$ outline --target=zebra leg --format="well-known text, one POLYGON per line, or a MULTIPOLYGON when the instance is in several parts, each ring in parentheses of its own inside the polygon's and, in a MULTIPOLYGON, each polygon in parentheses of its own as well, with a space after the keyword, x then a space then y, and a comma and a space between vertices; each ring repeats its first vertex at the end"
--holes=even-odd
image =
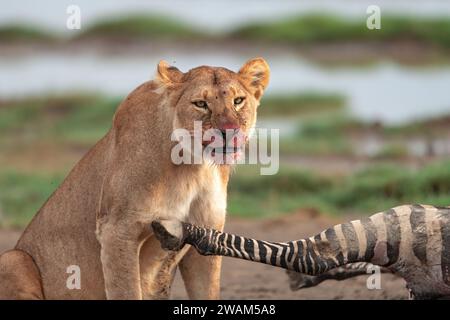
POLYGON ((177 220, 162 220, 160 221, 153 221, 152 226, 154 233, 156 237, 160 242, 162 248, 166 250, 177 251, 181 249, 185 244, 185 237, 183 227, 183 223, 177 220))
POLYGON ((292 271, 288 270, 287 273, 289 280, 289 284, 290 288, 292 291, 296 291, 305 288, 313 287, 325 280, 325 274, 322 274, 317 276, 313 276, 292 271))
MULTIPOLYGON (((301 289, 315 286, 326 280, 330 279, 339 281, 361 275, 366 275, 369 267, 374 266, 370 263, 361 262, 357 263, 350 263, 343 266, 332 269, 324 273, 313 276, 292 271, 287 271, 291 291, 296 291, 301 289)), ((381 268, 381 272, 385 273, 390 271, 386 268, 381 268)))

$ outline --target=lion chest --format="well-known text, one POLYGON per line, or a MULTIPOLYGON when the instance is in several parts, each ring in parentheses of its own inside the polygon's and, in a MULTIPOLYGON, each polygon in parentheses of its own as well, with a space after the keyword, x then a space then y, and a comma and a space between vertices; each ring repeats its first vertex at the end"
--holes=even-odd
POLYGON ((219 212, 225 212, 226 208, 226 186, 217 168, 211 168, 195 176, 181 177, 168 181, 164 188, 159 206, 158 214, 158 218, 163 219, 176 219, 184 221, 195 220, 200 223, 205 223, 210 211, 219 212))

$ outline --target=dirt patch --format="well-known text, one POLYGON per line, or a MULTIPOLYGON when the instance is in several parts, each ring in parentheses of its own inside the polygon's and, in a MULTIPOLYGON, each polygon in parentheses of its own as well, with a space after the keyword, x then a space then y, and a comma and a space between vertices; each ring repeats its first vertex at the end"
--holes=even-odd
MULTIPOLYGON (((223 299, 405 299, 409 296, 405 287, 405 283, 402 279, 390 274, 382 274, 381 290, 368 290, 366 286, 367 276, 361 276, 343 281, 328 280, 315 287, 293 292, 289 289, 287 276, 284 270, 260 264, 229 258, 224 258, 222 273, 222 290, 221 295, 223 299)), ((227 221, 226 231, 251 237, 274 241, 282 241, 291 240, 313 235, 336 223, 347 221, 354 218, 353 216, 342 217, 342 219, 335 219, 318 215, 314 211, 309 212, 302 212, 274 219, 254 220, 231 218, 227 221)), ((20 235, 20 231, 0 230, 0 252, 12 248, 20 235)), ((173 286, 172 299, 183 299, 187 297, 180 275, 177 273, 173 286)))
POLYGON ((1 253, 14 247, 21 234, 21 231, 13 230, 9 230, 1 229, 0 232, 0 253, 1 253))

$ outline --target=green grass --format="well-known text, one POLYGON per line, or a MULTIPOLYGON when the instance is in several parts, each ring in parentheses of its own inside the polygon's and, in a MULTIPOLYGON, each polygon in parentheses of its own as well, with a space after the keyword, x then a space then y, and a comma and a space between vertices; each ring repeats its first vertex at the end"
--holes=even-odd
POLYGON ((351 144, 341 135, 330 137, 331 138, 321 137, 316 137, 312 139, 305 136, 295 137, 286 137, 280 138, 280 154, 291 155, 304 155, 317 156, 340 155, 352 156, 354 152, 351 144))
MULTIPOLYGON (((228 210, 231 215, 256 218, 269 217, 294 212, 302 208, 313 208, 323 213, 335 214, 352 213, 366 215, 405 203, 422 203, 446 206, 450 205, 450 160, 429 165, 416 172, 406 169, 400 165, 379 165, 346 177, 324 177, 314 173, 284 168, 277 174, 272 176, 260 176, 255 167, 247 166, 239 167, 232 177, 229 185, 228 210)), ((24 226, 43 204, 63 179, 65 173, 23 172, 1 168, 0 173, 0 206, 2 214, 0 226, 24 226)))
POLYGON ((205 33, 179 21, 167 17, 147 15, 134 15, 124 17, 110 18, 97 22, 85 29, 79 36, 81 38, 93 37, 100 38, 109 38, 136 39, 148 40, 157 39, 182 39, 203 38, 205 33))
POLYGON ((0 41, 4 42, 27 41, 33 41, 48 42, 56 40, 56 36, 52 34, 37 27, 29 25, 20 25, 15 24, 11 25, 0 26, 0 41))
POLYGON ((373 155, 373 159, 399 159, 410 156, 410 151, 405 143, 413 137, 418 137, 432 141, 437 138, 445 139, 449 132, 450 116, 443 115, 433 118, 425 119, 411 123, 385 126, 380 123, 371 123, 356 119, 349 115, 346 110, 343 108, 320 113, 320 112, 310 116, 301 118, 297 134, 291 137, 282 137, 280 140, 280 153, 289 154, 330 155, 346 155, 350 156, 355 154, 354 145, 349 138, 357 139, 359 135, 372 135, 377 136, 385 142, 382 148, 377 154, 373 155))
POLYGON ((401 159, 409 156, 410 152, 406 146, 402 143, 398 143, 392 142, 393 143, 388 143, 382 147, 380 151, 379 151, 375 154, 373 158, 378 159, 401 159))
MULTIPOLYGON (((349 135, 355 135, 375 129, 386 138, 397 137, 404 139, 413 134, 426 137, 431 134, 448 133, 448 118, 442 117, 409 125, 403 125, 396 127, 380 127, 374 128, 372 124, 359 121, 348 115, 344 106, 344 98, 337 94, 306 92, 292 95, 269 96, 263 100, 258 112, 258 116, 267 119, 271 118, 294 117, 299 121, 298 133, 292 136, 280 138, 280 154, 336 155, 354 155, 354 147, 349 139, 349 135)), ((121 101, 122 97, 108 97, 84 94, 75 94, 63 96, 36 97, 18 100, 4 101, 0 100, 0 148, 6 149, 11 148, 26 147, 36 142, 60 143, 65 145, 88 148, 101 138, 110 128, 114 113, 121 101)), ((374 157, 381 159, 390 158, 400 158, 406 154, 404 146, 397 144, 389 144, 374 157)))
MULTIPOLYGON (((296 45, 301 44, 340 42, 376 42, 413 41, 427 45, 433 45, 447 49, 450 49, 450 17, 432 17, 394 16, 382 15, 381 30, 367 30, 365 18, 353 19, 326 14, 311 14, 286 17, 274 22, 267 22, 261 21, 237 27, 230 31, 218 34, 183 23, 174 18, 154 15, 141 14, 103 19, 85 28, 73 38, 99 38, 118 39, 127 41, 134 40, 171 39, 179 39, 225 41, 229 39, 235 39, 249 41, 259 41, 278 42, 296 45)), ((51 40, 55 38, 52 34, 37 27, 25 25, 8 25, 0 28, 0 40, 4 41, 19 40, 51 40)))
POLYGON ((358 173, 345 179, 343 184, 325 195, 326 201, 332 203, 340 211, 344 210, 361 211, 365 212, 382 210, 393 205, 404 203, 427 203, 437 205, 450 205, 450 161, 442 161, 425 167, 416 173, 410 170, 405 169, 398 165, 393 165, 377 166, 358 173))
POLYGON ((256 218, 269 217, 279 214, 292 212, 300 208, 311 207, 318 208, 325 211, 329 208, 323 203, 315 195, 320 193, 320 190, 331 187, 332 181, 309 172, 292 170, 281 168, 280 172, 275 175, 267 176, 263 176, 259 175, 258 166, 246 166, 239 166, 236 173, 232 175, 229 186, 228 203, 228 210, 231 215, 256 218))
POLYGON ((341 111, 333 111, 303 119, 299 126, 297 134, 291 137, 285 137, 280 139, 280 153, 285 154, 290 154, 327 155, 353 155, 352 146, 346 135, 353 130, 359 130, 365 127, 365 124, 348 116, 344 109, 341 111))
POLYGON ((102 98, 96 100, 91 103, 87 103, 81 104, 74 108, 64 116, 64 120, 55 123, 54 130, 54 134, 58 136, 65 141, 86 145, 90 145, 95 142, 105 134, 110 129, 115 111, 121 102, 121 98, 102 98))
POLYGON ((345 105, 345 98, 341 95, 333 93, 305 92, 301 92, 303 93, 280 95, 273 95, 262 98, 261 106, 258 110, 258 117, 287 116, 304 115, 313 113, 334 111, 343 109, 345 105))
POLYGON ((231 215, 256 218, 267 217, 271 217, 275 215, 292 212, 300 208, 318 208, 322 211, 329 211, 331 208, 322 200, 320 195, 322 190, 332 188, 333 180, 329 178, 324 178, 309 172, 293 170, 282 168, 276 175, 268 176, 261 176, 256 167, 243 166, 238 168, 237 171, 231 178, 229 186, 228 203, 228 210, 231 215))
MULTIPOLYGON (((334 155, 352 155, 354 150, 348 136, 376 130, 379 134, 388 138, 396 137, 404 139, 414 134, 425 137, 432 137, 448 133, 448 117, 441 117, 405 125, 384 127, 362 122, 349 116, 344 106, 344 98, 337 94, 306 92, 292 95, 269 96, 263 100, 258 112, 258 117, 267 118, 297 117, 299 121, 298 133, 290 137, 282 137, 280 141, 280 152, 285 154, 334 155)), ((18 142, 31 143, 38 141, 60 142, 85 147, 91 146, 109 130, 114 113, 121 101, 122 97, 108 97, 84 94, 72 94, 74 95, 39 97, 17 100, 0 100, 0 147, 17 146, 18 142)), ((406 154, 404 147, 398 144, 389 144, 375 157, 382 158, 394 157, 398 158, 406 154)))
POLYGON ((239 28, 233 31, 230 36, 238 39, 242 39, 288 43, 297 44, 307 44, 321 42, 364 41, 377 41, 381 42, 403 40, 411 40, 429 44, 437 45, 446 48, 450 48, 450 18, 445 17, 439 18, 429 18, 409 17, 383 16, 380 30, 370 30, 366 27, 366 23, 365 19, 353 19, 321 14, 311 14, 289 18, 267 23, 261 22, 250 24, 239 28))
POLYGON ((6 171, 2 170, 0 173, 0 211, 2 214, 0 221, 0 226, 5 226, 22 227, 26 225, 45 201, 62 181, 63 177, 61 174, 37 173, 30 174, 13 171, 6 171))
POLYGON ((398 205, 408 203, 422 203, 445 206, 450 205, 450 161, 444 161, 429 165, 416 172, 406 169, 400 165, 378 165, 346 177, 322 177, 318 175, 302 171, 283 169, 275 176, 260 176, 255 171, 253 175, 237 172, 230 182, 228 207, 231 214, 248 217, 263 217, 292 212, 301 208, 314 208, 331 214, 356 213, 363 215, 374 213, 398 205))
POLYGON ((31 142, 38 140, 43 141, 43 140, 55 142, 73 143, 78 145, 89 146, 93 144, 107 132, 111 125, 113 116, 116 109, 121 102, 121 98, 107 97, 84 95, 42 97, 13 101, 0 101, 0 146, 8 143, 13 138, 19 141, 23 136, 28 138, 32 132, 31 142))
POLYGON ((426 119, 417 120, 410 123, 402 124, 401 125, 387 126, 384 129, 384 133, 389 136, 398 136, 402 137, 414 135, 419 135, 431 137, 434 135, 445 135, 448 133, 448 129, 450 125, 450 115, 449 114, 445 115, 441 115, 426 119))
MULTIPOLYGON (((29 132, 33 133, 32 139, 59 141, 66 143, 73 143, 78 145, 89 146, 93 144, 107 132, 110 127, 114 113, 121 101, 122 97, 110 97, 82 94, 63 96, 37 97, 19 100, 0 101, 0 146, 4 143, 11 141, 11 137, 18 139, 22 136, 29 136, 29 132)), ((258 112, 258 116, 279 116, 277 117, 321 113, 342 108, 344 99, 336 94, 302 93, 295 95, 272 96, 265 99, 258 112)))

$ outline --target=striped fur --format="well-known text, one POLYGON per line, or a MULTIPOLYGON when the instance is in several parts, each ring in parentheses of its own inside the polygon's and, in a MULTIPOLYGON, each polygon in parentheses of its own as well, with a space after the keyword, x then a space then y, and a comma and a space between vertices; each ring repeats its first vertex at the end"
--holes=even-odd
MULTIPOLYGON (((294 291, 315 286, 326 280, 330 279, 339 281, 361 275, 368 275, 368 271, 370 271, 373 266, 373 264, 365 262, 358 262, 356 263, 351 263, 338 267, 317 275, 309 275, 288 270, 287 272, 289 279, 290 289, 294 291)), ((391 272, 386 268, 381 268, 380 271, 384 273, 391 272)))
MULTIPOLYGON (((340 224, 325 230, 319 234, 309 238, 286 242, 272 242, 252 239, 203 228, 182 222, 183 235, 177 235, 177 246, 187 243, 193 245, 201 255, 223 255, 263 263, 314 276, 350 263, 365 262, 385 267, 404 278, 409 288, 416 298, 436 298, 450 295, 450 207, 438 207, 423 205, 404 205, 375 214, 368 218, 340 224)), ((169 235, 174 241, 174 236, 158 222, 153 225, 156 234, 163 246, 169 249, 177 249, 164 244, 169 235)))

